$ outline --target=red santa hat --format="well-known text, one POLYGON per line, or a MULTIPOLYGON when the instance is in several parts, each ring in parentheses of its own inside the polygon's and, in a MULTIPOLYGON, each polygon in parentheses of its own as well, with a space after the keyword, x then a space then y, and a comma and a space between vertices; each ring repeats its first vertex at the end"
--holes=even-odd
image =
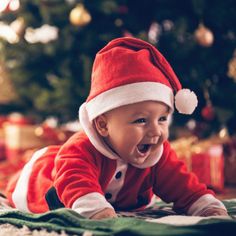
POLYGON ((169 106, 172 109, 174 109, 174 102, 176 108, 180 113, 187 114, 191 114, 197 105, 197 98, 194 93, 187 89, 182 89, 179 81, 176 75, 170 65, 161 53, 152 45, 140 39, 128 37, 124 37, 113 40, 97 53, 94 63, 92 73, 91 90, 86 102, 86 108, 90 122, 99 115, 104 113, 117 107, 130 104, 149 100, 162 102, 169 106))
MULTIPOLYGON (((93 120, 98 116, 108 111, 121 106, 149 100, 162 102, 169 106, 173 111, 175 106, 180 113, 191 114, 197 105, 197 98, 194 93, 187 89, 182 89, 180 82, 169 64, 160 52, 153 46, 146 42, 135 38, 126 37, 113 40, 97 53, 94 63, 92 73, 91 89, 88 98, 81 106, 79 110, 79 118, 81 126, 93 145, 104 155, 112 159, 120 158, 114 153, 107 146, 98 134, 93 124, 93 120)), ((162 146, 159 155, 149 158, 140 168, 145 168, 156 163, 162 154, 162 146)))

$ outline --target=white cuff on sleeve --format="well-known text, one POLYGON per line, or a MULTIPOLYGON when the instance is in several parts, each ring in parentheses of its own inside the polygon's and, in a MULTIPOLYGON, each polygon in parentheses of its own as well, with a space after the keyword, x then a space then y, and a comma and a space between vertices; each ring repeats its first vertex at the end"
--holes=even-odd
POLYGON ((213 195, 209 194, 206 194, 202 196, 196 201, 192 204, 187 213, 189 215, 195 216, 199 216, 206 210, 210 208, 218 208, 225 209, 227 211, 224 205, 220 200, 216 199, 213 195))
POLYGON ((92 192, 92 193, 87 194, 79 198, 74 202, 72 206, 72 210, 76 211, 78 213, 83 216, 87 218, 89 218, 100 211, 105 208, 109 208, 114 209, 112 206, 105 198, 102 194, 96 192, 92 192))

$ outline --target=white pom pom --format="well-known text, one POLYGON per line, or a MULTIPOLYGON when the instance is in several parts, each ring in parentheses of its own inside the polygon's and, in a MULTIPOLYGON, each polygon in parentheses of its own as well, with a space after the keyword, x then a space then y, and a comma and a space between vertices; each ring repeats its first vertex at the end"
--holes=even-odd
POLYGON ((186 114, 192 114, 195 109, 197 106, 198 102, 196 94, 188 89, 180 89, 175 96, 175 106, 179 113, 186 114))

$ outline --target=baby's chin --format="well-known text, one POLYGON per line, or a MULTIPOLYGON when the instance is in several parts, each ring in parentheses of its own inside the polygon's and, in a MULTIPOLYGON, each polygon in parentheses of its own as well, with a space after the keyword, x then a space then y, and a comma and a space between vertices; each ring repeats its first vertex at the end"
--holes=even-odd
POLYGON ((147 158, 135 158, 129 161, 130 164, 140 165, 144 163, 145 162, 147 158))

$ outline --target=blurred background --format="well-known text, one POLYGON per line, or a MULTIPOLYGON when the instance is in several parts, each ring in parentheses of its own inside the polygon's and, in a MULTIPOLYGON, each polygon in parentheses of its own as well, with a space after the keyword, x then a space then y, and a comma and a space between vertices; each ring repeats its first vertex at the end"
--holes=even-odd
POLYGON ((64 142, 73 132, 79 129, 78 114, 79 107, 85 100, 89 92, 91 69, 96 52, 111 40, 117 37, 129 36, 144 39, 158 48, 170 63, 178 76, 183 86, 194 90, 198 97, 199 103, 197 110, 190 116, 175 114, 170 131, 170 138, 179 155, 188 165, 189 169, 194 170, 199 176, 206 175, 204 181, 217 189, 222 190, 225 183, 236 184, 236 66, 236 11, 235 0, 181 0, 148 0, 144 1, 114 0, 0 0, 0 120, 2 160, 9 160, 14 164, 22 163, 22 153, 37 147, 47 144, 64 142))

